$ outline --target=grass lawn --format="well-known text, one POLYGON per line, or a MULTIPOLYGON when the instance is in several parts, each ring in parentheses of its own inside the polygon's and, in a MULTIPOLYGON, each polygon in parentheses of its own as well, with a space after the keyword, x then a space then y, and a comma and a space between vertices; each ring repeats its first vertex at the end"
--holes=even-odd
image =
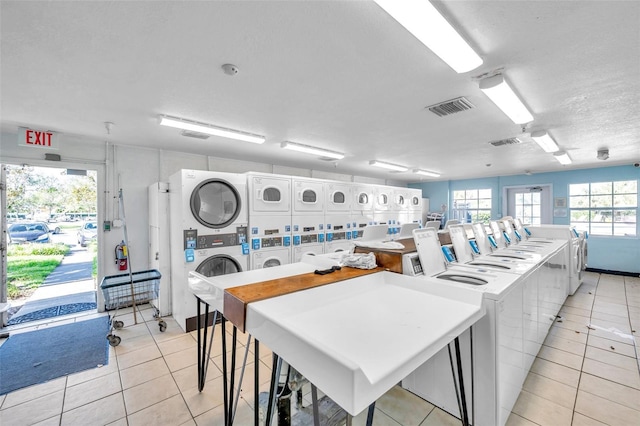
POLYGON ((47 276, 58 266, 69 249, 65 244, 25 244, 23 245, 10 245, 8 249, 7 264, 7 279, 8 299, 13 300, 30 296, 42 283, 47 276))

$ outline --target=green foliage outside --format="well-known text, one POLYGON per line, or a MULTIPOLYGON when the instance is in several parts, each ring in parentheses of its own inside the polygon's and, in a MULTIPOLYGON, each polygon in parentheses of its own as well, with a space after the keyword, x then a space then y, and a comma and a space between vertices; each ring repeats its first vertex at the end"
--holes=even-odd
POLYGON ((8 247, 7 266, 7 286, 9 299, 15 299, 31 295, 42 283, 46 278, 61 262, 66 253, 69 251, 69 247, 64 244, 24 244, 22 245, 11 245, 8 247))

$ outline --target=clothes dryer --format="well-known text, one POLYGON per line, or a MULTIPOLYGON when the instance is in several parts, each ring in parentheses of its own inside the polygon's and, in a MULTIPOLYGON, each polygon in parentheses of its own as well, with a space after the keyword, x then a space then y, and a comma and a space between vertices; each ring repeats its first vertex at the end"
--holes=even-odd
POLYGON ((291 215, 291 210, 292 206, 291 199, 291 176, 276 175, 265 173, 250 172, 246 174, 248 186, 249 217, 271 215, 291 215))
POLYGON ((352 200, 352 186, 350 183, 342 182, 328 181, 324 183, 324 193, 326 197, 325 206, 325 211, 327 215, 340 215, 349 216, 351 212, 352 200))
POLYGON ((325 211, 324 181, 319 179, 294 177, 292 179, 292 215, 323 215, 325 211))
POLYGON ((194 330, 196 322, 196 304, 192 294, 188 289, 188 275, 190 271, 200 270, 204 274, 223 274, 247 270, 249 253, 247 229, 248 220, 246 186, 246 175, 240 174, 193 170, 182 170, 169 177, 170 231, 171 255, 171 279, 172 313, 181 328, 186 331, 194 330))
POLYGON ((393 206, 393 188, 388 186, 376 185, 374 188, 374 195, 373 208, 374 212, 386 212, 392 210, 393 206))

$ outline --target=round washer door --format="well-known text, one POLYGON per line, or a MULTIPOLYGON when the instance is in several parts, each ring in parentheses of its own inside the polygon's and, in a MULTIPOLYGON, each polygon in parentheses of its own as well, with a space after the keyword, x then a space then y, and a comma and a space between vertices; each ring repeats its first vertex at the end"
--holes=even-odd
POLYGON ((222 254, 212 256, 206 259, 197 267, 195 271, 205 276, 210 277, 229 274, 243 271, 239 263, 233 258, 227 255, 222 254))
POLYGON ((193 216, 198 222, 207 227, 216 229, 228 226, 236 219, 241 210, 241 199, 239 194, 235 187, 226 181, 221 179, 209 179, 200 183, 194 190, 191 195, 190 205, 193 216))

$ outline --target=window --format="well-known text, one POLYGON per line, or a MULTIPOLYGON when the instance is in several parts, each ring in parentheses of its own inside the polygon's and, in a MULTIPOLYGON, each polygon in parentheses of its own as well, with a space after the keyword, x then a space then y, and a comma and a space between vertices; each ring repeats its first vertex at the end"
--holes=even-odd
POLYGON ((487 189, 478 189, 453 191, 453 202, 452 219, 460 220, 462 223, 479 222, 488 223, 491 217, 491 188, 487 189))
POLYGON ((521 219, 522 222, 526 224, 541 224, 541 192, 520 192, 515 194, 515 217, 521 219))
POLYGON ((588 232, 595 235, 624 236, 635 236, 637 219, 637 181, 632 180, 628 181, 599 182, 569 185, 569 201, 571 224, 579 230, 588 232))

